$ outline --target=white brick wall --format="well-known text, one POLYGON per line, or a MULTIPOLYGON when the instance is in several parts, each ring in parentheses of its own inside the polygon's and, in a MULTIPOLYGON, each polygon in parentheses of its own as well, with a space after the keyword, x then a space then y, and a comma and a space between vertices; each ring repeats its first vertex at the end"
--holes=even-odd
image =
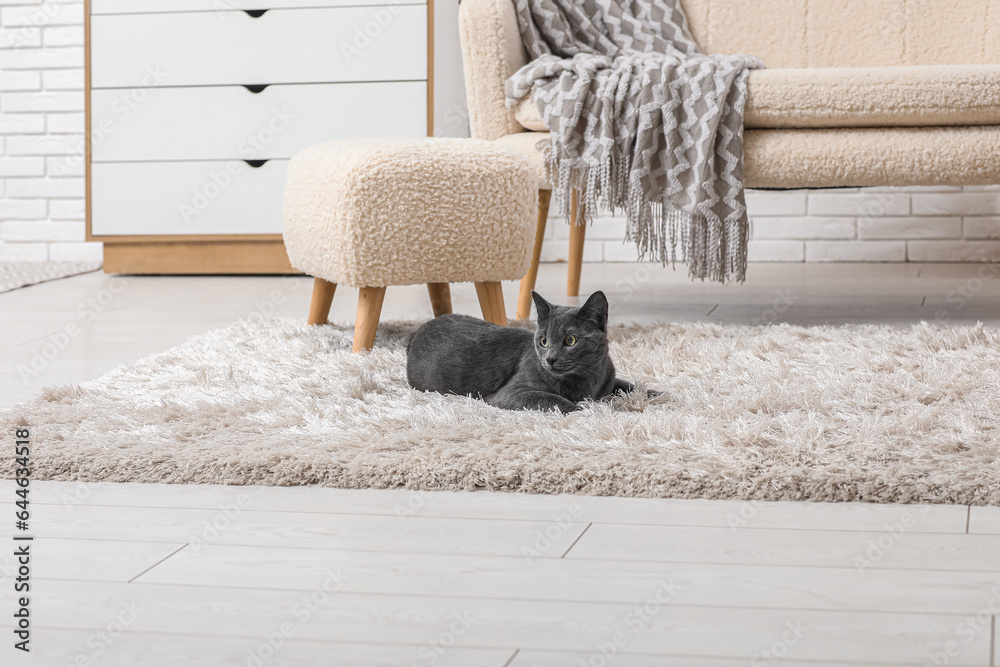
MULTIPOLYGON (((747 191, 747 202, 752 224, 750 260, 760 262, 834 262, 979 261, 985 259, 1000 261, 1000 187, 941 187, 843 189, 810 191, 747 191)), ((591 261, 635 261, 636 251, 632 244, 623 244, 624 222, 602 213, 588 231, 584 257, 591 261)), ((568 229, 553 207, 543 250, 543 260, 565 261, 568 254, 568 229)))
POLYGON ((83 15, 83 3, 79 0, 0 0, 0 145, 3 149, 0 167, 0 261, 71 260, 100 258, 100 244, 84 244, 84 222, 83 15))
MULTIPOLYGON (((84 244, 83 0, 0 0, 0 260, 92 259, 100 257, 100 244, 84 244)), ((1000 187, 938 187, 778 192, 750 191, 747 197, 752 223, 751 261, 966 261, 994 257, 1000 259, 1000 187)), ((589 261, 633 261, 637 255, 633 246, 623 243, 624 221, 601 215, 588 233, 584 257, 589 261)), ((565 261, 568 251, 568 229, 553 209, 542 256, 545 261, 565 261)), ((457 39, 455 31, 439 30, 446 39, 457 39)))

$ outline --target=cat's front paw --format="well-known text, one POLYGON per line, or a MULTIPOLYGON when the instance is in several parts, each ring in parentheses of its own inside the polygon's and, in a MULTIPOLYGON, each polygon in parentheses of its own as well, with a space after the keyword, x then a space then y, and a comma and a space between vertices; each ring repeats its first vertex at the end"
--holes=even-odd
POLYGON ((622 396, 626 396, 635 391, 635 386, 630 382, 620 379, 616 379, 612 391, 612 395, 622 396))

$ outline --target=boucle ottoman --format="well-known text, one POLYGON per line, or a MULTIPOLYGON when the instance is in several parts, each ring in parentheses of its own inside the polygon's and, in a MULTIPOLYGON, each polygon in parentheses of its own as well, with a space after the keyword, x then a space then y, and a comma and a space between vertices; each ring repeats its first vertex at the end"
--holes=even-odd
POLYGON ((338 140, 313 146, 296 155, 289 163, 284 197, 283 238, 292 266, 315 278, 308 323, 326 324, 337 284, 360 288, 355 326, 354 352, 373 347, 386 286, 427 283, 435 316, 451 312, 450 282, 475 282, 484 319, 505 326, 507 322, 500 281, 521 279, 528 269, 534 238, 534 218, 538 203, 537 177, 528 158, 495 142, 467 139, 434 139, 338 140))

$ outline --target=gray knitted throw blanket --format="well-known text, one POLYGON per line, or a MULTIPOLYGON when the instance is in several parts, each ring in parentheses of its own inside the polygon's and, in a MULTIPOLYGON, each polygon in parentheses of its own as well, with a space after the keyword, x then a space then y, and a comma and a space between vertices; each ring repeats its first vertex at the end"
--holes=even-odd
POLYGON ((701 55, 691 35, 679 0, 515 0, 522 41, 533 60, 507 80, 507 105, 514 105, 530 92, 552 137, 545 156, 550 180, 564 216, 572 189, 582 191, 583 218, 570 222, 585 225, 599 206, 626 211, 628 240, 636 242, 641 258, 675 262, 679 243, 693 279, 745 280, 749 227, 744 198, 743 153, 743 113, 746 101, 748 69, 764 67, 754 56, 701 55))

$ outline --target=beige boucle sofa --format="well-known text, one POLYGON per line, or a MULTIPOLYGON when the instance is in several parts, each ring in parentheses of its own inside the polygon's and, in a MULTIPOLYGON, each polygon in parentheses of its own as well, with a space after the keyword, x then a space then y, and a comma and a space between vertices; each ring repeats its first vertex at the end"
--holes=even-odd
MULTIPOLYGON (((753 53, 769 68, 751 72, 745 123, 745 169, 748 188, 809 188, 855 186, 978 185, 1000 183, 1000 0, 681 0, 693 35, 705 53, 753 53)), ((541 150, 548 138, 537 109, 528 98, 512 109, 505 105, 504 83, 510 75, 527 62, 511 0, 461 0, 460 24, 471 130, 474 137, 499 141, 526 154, 538 168, 540 190, 547 190, 541 150)), ((578 295, 585 226, 571 228, 569 296, 578 295)), ((537 242, 532 267, 522 284, 522 296, 533 287, 541 243, 537 242)), ((544 231, 548 192, 540 198, 539 232, 544 231)), ((530 299, 519 300, 518 317, 527 317, 530 299)))

